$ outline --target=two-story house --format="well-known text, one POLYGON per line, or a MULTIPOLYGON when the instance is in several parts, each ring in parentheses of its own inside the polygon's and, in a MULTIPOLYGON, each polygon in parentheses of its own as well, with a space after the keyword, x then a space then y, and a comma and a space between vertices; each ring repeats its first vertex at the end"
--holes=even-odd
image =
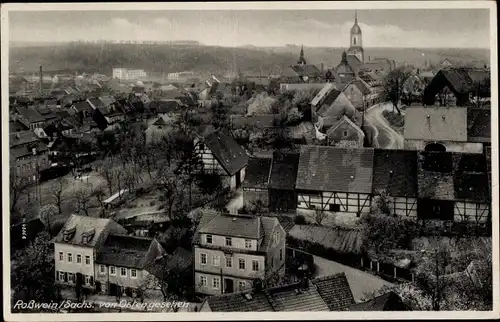
POLYGON ((123 294, 130 296, 137 295, 142 283, 147 279, 149 274, 148 268, 167 253, 156 239, 113 234, 108 236, 102 247, 97 252, 97 256, 95 262, 95 283, 96 291, 101 293, 110 295, 123 294))
POLYGON ((221 130, 217 130, 195 139, 195 152, 201 156, 203 164, 203 172, 209 174, 218 174, 222 176, 224 184, 232 189, 237 189, 244 180, 246 167, 248 162, 248 156, 244 149, 241 147, 231 135, 221 130))
POLYGON ((55 278, 58 283, 68 285, 76 285, 77 279, 80 279, 81 285, 90 288, 95 288, 95 263, 98 253, 98 251, 105 242, 109 234, 126 234, 126 230, 121 226, 112 220, 101 218, 96 218, 85 216, 72 215, 66 222, 59 233, 54 239, 55 265, 55 278))
POLYGON ((46 145, 38 139, 32 131, 18 131, 20 132, 10 133, 9 139, 10 151, 9 155, 11 160, 10 167, 14 170, 13 173, 19 178, 21 178, 31 184, 32 183, 37 183, 40 177, 40 172, 50 167, 50 164, 48 156, 48 149, 46 145))
POLYGON ((252 288, 253 282, 257 279, 263 280, 268 286, 278 282, 284 274, 285 268, 285 243, 286 233, 276 217, 233 216, 228 214, 206 213, 200 220, 193 242, 195 288, 198 293, 217 295, 231 293, 252 288))

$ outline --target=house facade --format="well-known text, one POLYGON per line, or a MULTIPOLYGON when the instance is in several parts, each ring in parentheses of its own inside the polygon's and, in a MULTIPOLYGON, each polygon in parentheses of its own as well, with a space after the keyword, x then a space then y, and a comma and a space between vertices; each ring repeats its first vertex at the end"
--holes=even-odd
POLYGON ((51 164, 49 160, 48 149, 46 145, 38 139, 32 131, 18 131, 20 132, 10 133, 9 139, 10 151, 10 167, 12 168, 15 175, 22 180, 26 180, 29 184, 38 182, 40 178, 40 172, 49 168, 51 164))
POLYGON ((276 218, 268 217, 240 216, 233 216, 225 214, 208 214, 201 219, 195 238, 193 240, 194 271, 195 287, 197 292, 205 294, 218 295, 232 293, 251 289, 255 279, 260 279, 269 283, 275 283, 283 277, 285 266, 285 232, 276 218))
POLYGON ((466 108, 458 107, 443 107, 429 106, 425 107, 421 106, 411 106, 405 112, 404 145, 404 150, 431 151, 441 151, 467 153, 483 153, 483 144, 480 142, 469 142, 467 133, 468 127, 467 114, 468 112, 466 108))
POLYGON ((82 286, 95 289, 95 263, 97 255, 97 251, 104 243, 109 234, 116 233, 125 234, 126 230, 115 222, 109 219, 96 218, 83 216, 72 215, 67 221, 59 233, 54 239, 55 279, 57 283, 65 285, 75 286, 78 278, 82 286))
POLYGON ((332 126, 326 131, 327 145, 339 147, 356 147, 358 148, 363 147, 364 139, 365 135, 361 128, 352 121, 346 116, 344 115, 337 123, 332 126))
POLYGON ((94 269, 95 273, 95 288, 98 293, 113 295, 122 294, 134 297, 139 295, 143 288, 148 287, 153 287, 156 283, 154 282, 155 276, 151 276, 150 270, 152 265, 165 256, 166 252, 156 239, 141 237, 121 235, 109 235, 104 244, 97 252, 94 269))
POLYGON ((303 146, 301 148, 296 187, 298 199, 297 204, 297 212, 304 212, 317 211, 335 213, 339 212, 349 216, 359 216, 370 211, 372 196, 373 154, 373 149, 365 148, 341 148, 325 146, 303 146))

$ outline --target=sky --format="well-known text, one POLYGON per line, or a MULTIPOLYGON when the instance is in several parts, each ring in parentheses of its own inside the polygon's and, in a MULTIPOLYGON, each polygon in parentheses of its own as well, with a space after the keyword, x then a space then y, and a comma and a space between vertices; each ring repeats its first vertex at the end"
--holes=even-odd
MULTIPOLYGON (((252 10, 226 11, 222 10, 188 11, 159 10, 158 11, 9 11, 9 41, 29 41, 44 42, 86 40, 151 40, 158 41, 181 40, 196 40, 206 45, 223 46, 282 46, 286 44, 301 44, 305 46, 332 47, 347 47, 349 43, 349 31, 353 24, 354 18, 354 10, 252 10)), ((489 48, 490 42, 489 13, 488 9, 385 9, 358 10, 358 23, 362 30, 364 47, 462 48, 489 48)))

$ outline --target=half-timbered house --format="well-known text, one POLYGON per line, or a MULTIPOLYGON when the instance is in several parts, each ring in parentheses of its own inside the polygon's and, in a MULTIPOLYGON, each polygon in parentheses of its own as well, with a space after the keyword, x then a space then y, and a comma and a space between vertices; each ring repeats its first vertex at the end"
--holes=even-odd
POLYGON ((315 210, 337 213, 344 213, 359 216, 363 213, 369 213, 372 197, 373 155, 373 149, 365 148, 340 148, 325 146, 302 146, 300 155, 296 186, 298 199, 297 204, 297 211, 315 210))
POLYGON ((372 192, 375 198, 379 195, 384 194, 388 199, 388 205, 392 214, 402 216, 417 217, 417 151, 411 151, 376 149, 374 151, 373 179, 372 192))
POLYGON ((437 152, 420 152, 418 156, 418 208, 417 212, 420 219, 430 219, 454 221, 466 221, 485 222, 491 217, 491 192, 488 180, 486 161, 484 155, 475 154, 437 152))
POLYGON ((201 156, 203 164, 203 171, 207 174, 217 174, 223 176, 223 183, 232 189, 240 188, 245 176, 245 172, 248 161, 248 156, 244 149, 241 147, 231 135, 221 130, 209 132, 205 135, 195 139, 195 152, 201 156))

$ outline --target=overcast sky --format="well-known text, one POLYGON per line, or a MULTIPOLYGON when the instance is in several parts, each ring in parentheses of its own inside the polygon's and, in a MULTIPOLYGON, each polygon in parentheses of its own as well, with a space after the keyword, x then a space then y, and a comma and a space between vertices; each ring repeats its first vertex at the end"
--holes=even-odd
MULTIPOLYGON (((83 40, 197 40, 207 45, 230 46, 252 45, 259 46, 281 46, 287 44, 303 44, 307 46, 343 47, 349 46, 349 31, 352 26, 354 18, 354 10, 327 10, 307 11, 301 10, 279 11, 253 11, 249 10, 231 11, 89 11, 9 12, 10 41, 60 41, 83 40)), ((358 10, 358 20, 363 33, 363 46, 368 47, 404 47, 489 48, 489 13, 487 9, 440 9, 374 10, 358 10)))

